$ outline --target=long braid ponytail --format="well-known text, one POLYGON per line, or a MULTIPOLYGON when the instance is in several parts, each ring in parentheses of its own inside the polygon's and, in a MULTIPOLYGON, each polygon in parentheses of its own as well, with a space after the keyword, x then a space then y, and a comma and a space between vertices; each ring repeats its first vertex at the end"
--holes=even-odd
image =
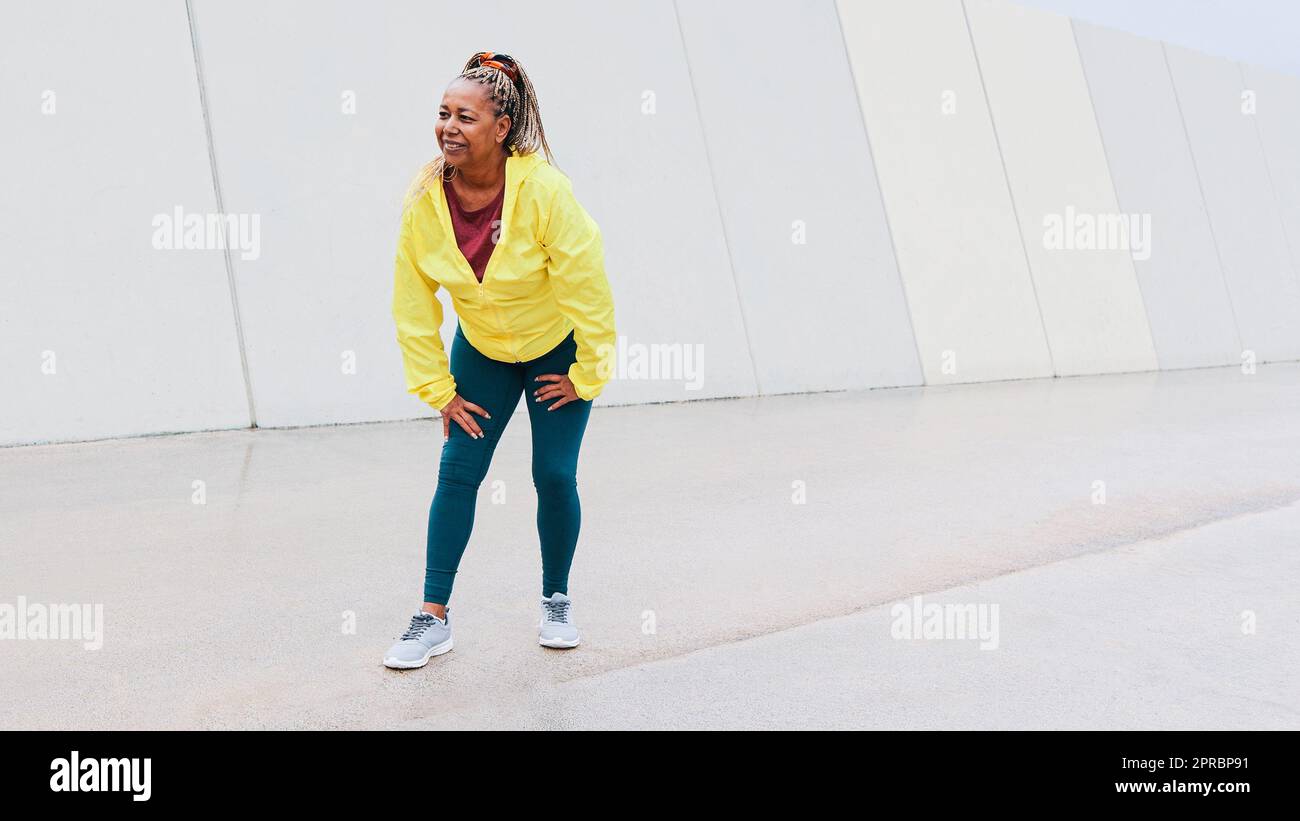
MULTIPOLYGON (((506 152, 516 149, 522 154, 530 154, 541 150, 552 165, 554 161, 545 136, 537 95, 529 78, 521 65, 507 55, 480 52, 470 57, 458 77, 482 83, 487 87, 490 101, 494 103, 494 117, 508 114, 511 118, 511 127, 502 145, 506 152)), ((419 199, 443 176, 446 166, 445 157, 441 154, 422 167, 409 187, 403 203, 403 212, 419 199)))

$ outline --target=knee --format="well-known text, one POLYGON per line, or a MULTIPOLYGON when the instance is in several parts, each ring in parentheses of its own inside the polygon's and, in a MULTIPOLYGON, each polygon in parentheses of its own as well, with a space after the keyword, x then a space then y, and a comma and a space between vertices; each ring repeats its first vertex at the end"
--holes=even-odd
POLYGON ((452 492, 469 493, 476 493, 481 485, 485 477, 482 473, 476 472, 454 465, 445 465, 440 468, 438 476, 438 488, 452 492))
POLYGON ((533 467, 533 481, 538 495, 553 494, 565 494, 576 489, 576 478, 575 471, 559 465, 545 465, 533 467))
POLYGON ((445 445, 439 462, 438 477, 438 485, 452 491, 477 491, 487 475, 489 459, 480 449, 487 446, 486 442, 472 443, 467 436, 463 438, 453 435, 452 440, 445 445))

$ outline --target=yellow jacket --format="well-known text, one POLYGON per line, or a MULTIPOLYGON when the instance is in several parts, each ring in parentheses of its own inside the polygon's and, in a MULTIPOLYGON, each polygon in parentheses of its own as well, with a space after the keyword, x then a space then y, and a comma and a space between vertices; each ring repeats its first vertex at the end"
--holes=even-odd
POLYGON ((396 257, 393 311, 408 390, 439 411, 456 396, 456 385, 440 335, 444 310, 435 295, 440 287, 448 291, 466 337, 475 348, 491 359, 512 363, 528 361, 551 351, 573 331, 577 348, 576 360, 567 373, 581 399, 595 399, 611 377, 616 339, 612 293, 604 270, 602 237, 598 225, 574 197, 571 181, 540 155, 514 152, 506 159, 504 200, 499 237, 480 284, 457 244, 445 193, 439 180, 403 214, 396 257))

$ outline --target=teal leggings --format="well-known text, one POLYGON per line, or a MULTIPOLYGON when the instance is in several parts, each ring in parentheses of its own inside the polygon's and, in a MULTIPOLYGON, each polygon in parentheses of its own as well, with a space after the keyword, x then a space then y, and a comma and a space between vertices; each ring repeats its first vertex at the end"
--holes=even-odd
POLYGON ((534 379, 540 374, 566 374, 576 358, 576 344, 572 333, 549 353, 523 363, 506 363, 486 357, 469 343, 458 324, 450 353, 450 369, 457 384, 457 392, 466 400, 486 409, 492 419, 472 414, 485 436, 475 440, 452 420, 447 441, 443 444, 437 486, 429 514, 424 601, 447 605, 454 578, 471 533, 478 490, 485 477, 496 446, 522 395, 526 397, 532 436, 532 476, 537 495, 537 525, 541 545, 543 598, 549 598, 553 592, 567 593, 568 576, 579 535, 580 511, 576 474, 580 445, 591 410, 591 401, 577 399, 549 412, 557 398, 535 403, 532 391, 551 383, 534 379))

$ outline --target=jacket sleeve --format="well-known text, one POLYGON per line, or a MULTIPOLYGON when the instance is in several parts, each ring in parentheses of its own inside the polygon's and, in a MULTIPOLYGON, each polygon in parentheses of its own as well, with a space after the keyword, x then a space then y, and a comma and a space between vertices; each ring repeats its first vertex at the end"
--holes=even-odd
POLYGON ((589 401, 597 397, 612 377, 616 346, 616 336, 613 298, 604 267, 603 244, 599 226, 573 196, 571 181, 563 177, 552 198, 542 244, 548 255, 548 276, 560 311, 573 325, 577 350, 575 362, 567 373, 579 397, 589 401))
POLYGON ((403 216, 395 262, 395 273, 392 312, 396 324, 397 338, 402 352, 407 390, 440 411, 456 396, 456 386, 440 334, 444 314, 442 306, 436 295, 439 285, 420 271, 414 257, 412 213, 414 209, 408 209, 403 216))

